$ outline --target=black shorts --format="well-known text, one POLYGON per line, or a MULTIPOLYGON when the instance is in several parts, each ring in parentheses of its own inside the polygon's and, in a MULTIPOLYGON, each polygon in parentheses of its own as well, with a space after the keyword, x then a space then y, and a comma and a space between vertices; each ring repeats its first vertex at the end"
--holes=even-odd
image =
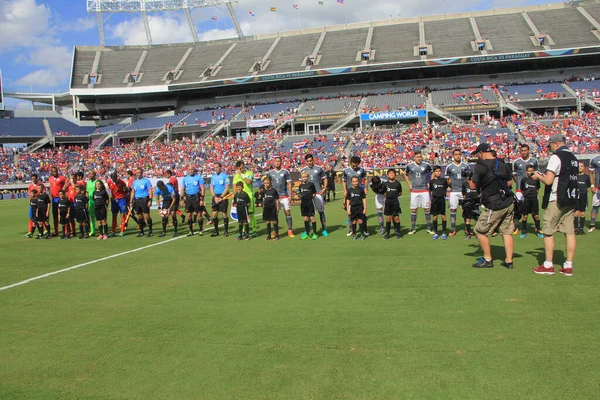
POLYGON ((304 217, 311 217, 315 215, 315 210, 314 203, 311 198, 311 200, 302 200, 301 203, 301 216, 304 217))
MULTIPOLYGON (((133 211, 137 214, 149 214, 150 210, 148 204, 151 200, 147 197, 143 197, 145 198, 138 198, 134 200, 134 206, 133 211)), ((99 219, 98 216, 97 219, 99 219)))
POLYGON ((362 220, 366 219, 365 218, 363 205, 361 204, 362 205, 352 206, 350 208, 350 217, 351 221, 362 220))
POLYGON ((446 213, 446 205, 445 198, 443 197, 433 197, 431 203, 431 209, 430 211, 431 215, 445 215, 446 213))
POLYGON ((185 211, 188 213, 197 213, 201 211, 200 201, 200 197, 198 195, 195 195, 191 196, 186 196, 185 203, 185 211))
POLYGON ((102 206, 100 207, 96 207, 95 210, 96 220, 106 220, 107 218, 107 208, 106 206, 102 206))
POLYGON ((539 213, 539 203, 537 198, 524 198, 524 206, 523 210, 522 215, 538 215, 539 213))
POLYGON ((64 213, 60 213, 59 216, 59 222, 62 226, 63 225, 69 224, 69 218, 67 218, 67 216, 66 212, 64 213))
POLYGON ((263 210, 263 220, 266 221, 276 221, 278 220, 278 216, 276 208, 276 206, 274 205, 270 207, 264 207, 263 210))
POLYGON ((237 212, 238 222, 241 223, 247 223, 248 221, 248 213, 246 208, 237 208, 237 212))
POLYGON ((46 222, 48 221, 48 217, 46 215, 46 209, 38 209, 36 220, 36 222, 46 222))
POLYGON ((384 205, 384 215, 387 216, 397 216, 402 213, 401 212, 400 203, 398 202, 394 202, 386 201, 384 205))
POLYGON ((211 207, 213 212, 216 212, 227 213, 228 208, 229 204, 229 200, 222 200, 218 203, 215 203, 215 199, 213 197, 211 207))
POLYGON ((80 210, 75 210, 74 215, 75 218, 78 223, 87 223, 88 221, 88 214, 86 209, 82 209, 80 210))
POLYGON ((581 212, 585 212, 587 208, 588 204, 588 200, 587 196, 583 196, 578 198, 575 210, 581 212))
MULTIPOLYGON (((161 209, 163 209, 168 210, 171 205, 172 202, 173 204, 173 201, 167 202, 163 200, 161 209)), ((171 210, 171 211, 175 211, 174 205, 172 209, 171 210)))

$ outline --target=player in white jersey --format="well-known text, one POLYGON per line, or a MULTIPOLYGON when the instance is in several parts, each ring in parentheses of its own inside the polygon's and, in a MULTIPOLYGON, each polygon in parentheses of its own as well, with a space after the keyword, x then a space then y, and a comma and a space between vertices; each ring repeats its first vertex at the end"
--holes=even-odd
POLYGON ((449 236, 453 236, 456 235, 456 230, 457 210, 460 202, 463 198, 462 189, 467 175, 470 170, 468 164, 462 162, 462 153, 460 149, 453 149, 453 162, 446 167, 445 174, 450 190, 449 206, 450 210, 451 231, 449 236))
MULTIPOLYGON (((515 177, 516 187, 516 195, 518 199, 522 200, 523 196, 521 192, 521 181, 527 177, 527 169, 529 165, 532 165, 536 171, 539 169, 538 161, 530 155, 530 147, 526 144, 522 144, 519 150, 521 156, 512 163, 513 173, 515 177)), ((522 216, 515 212, 515 230, 513 234, 517 235, 519 231, 518 226, 518 221, 522 216)))

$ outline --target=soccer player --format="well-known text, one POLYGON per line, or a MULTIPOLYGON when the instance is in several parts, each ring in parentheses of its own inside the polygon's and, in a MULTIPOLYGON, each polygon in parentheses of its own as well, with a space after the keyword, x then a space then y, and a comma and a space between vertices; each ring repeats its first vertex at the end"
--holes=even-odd
POLYGON ((187 216, 180 211, 179 206, 180 200, 179 187, 179 183, 176 177, 171 170, 167 170, 166 175, 168 179, 168 183, 172 186, 175 192, 174 197, 174 212, 181 217, 181 223, 184 224, 187 216))
POLYGON ((150 180, 143 177, 143 168, 139 167, 136 170, 136 179, 132 185, 130 198, 130 202, 133 206, 133 210, 138 216, 140 231, 137 237, 141 237, 145 236, 144 229, 147 223, 148 229, 148 237, 153 237, 152 226, 152 220, 150 214, 150 208, 152 204, 153 190, 150 180))
POLYGON ((127 177, 127 185, 130 189, 131 188, 136 178, 134 173, 132 170, 128 170, 126 173, 127 177))
POLYGON ((323 168, 315 165, 313 154, 308 154, 304 157, 307 165, 299 172, 307 172, 309 177, 309 181, 316 187, 316 194, 313 200, 315 209, 319 214, 320 220, 322 227, 322 235, 326 237, 329 236, 327 229, 325 210, 325 203, 323 193, 328 184, 328 178, 323 168))
POLYGON ((51 169, 51 174, 48 180, 50 187, 50 194, 52 202, 52 211, 54 227, 54 236, 58 236, 58 209, 59 191, 65 189, 68 182, 65 176, 59 175, 57 167, 53 166, 51 169))
POLYGON ((409 235, 416 234, 416 228, 417 212, 419 208, 424 209, 426 220, 427 232, 433 235, 434 233, 431 229, 431 216, 430 212, 431 204, 427 176, 432 170, 431 165, 423 161, 423 154, 419 151, 414 152, 413 162, 407 165, 404 178, 408 185, 411 193, 410 207, 411 209, 411 229, 409 235))
POLYGON ((366 240, 366 227, 364 222, 366 218, 367 206, 365 190, 359 186, 359 177, 354 175, 351 179, 351 187, 346 192, 346 209, 351 221, 352 237, 353 241, 357 239, 356 232, 358 223, 361 227, 361 240, 366 240))
POLYGON ((116 230, 118 214, 121 213, 121 220, 119 238, 124 236, 126 216, 128 212, 126 196, 128 189, 127 183, 123 180, 119 178, 116 172, 113 172, 107 181, 108 186, 111 193, 111 205, 112 221, 111 232, 107 237, 114 237, 116 234, 116 230))
POLYGON ((471 186, 472 171, 469 171, 466 176, 466 179, 462 186, 463 204, 463 218, 465 222, 465 240, 471 240, 473 233, 471 230, 471 224, 472 220, 476 221, 479 215, 479 194, 477 189, 472 189, 471 186))
POLYGON ((391 225, 393 221, 396 239, 402 239, 400 231, 400 217, 401 211, 399 198, 402 194, 402 187, 400 182, 396 180, 396 170, 392 168, 388 170, 387 175, 388 179, 383 184, 386 190, 384 195, 385 197, 383 214, 384 213, 386 220, 386 230, 383 239, 386 240, 390 239, 391 225))
POLYGON ((578 194, 578 203, 575 210, 574 220, 575 226, 575 235, 583 235, 584 231, 583 230, 585 226, 585 213, 587 208, 588 198, 588 191, 591 191, 591 180, 589 175, 584 172, 584 164, 581 162, 579 162, 579 173, 577 178, 579 187, 578 194))
MULTIPOLYGON (((25 236, 25 238, 33 238, 33 233, 37 224, 36 225, 35 218, 35 212, 36 208, 29 206, 29 217, 28 232, 25 236)), ((28 194, 30 199, 34 191, 36 192, 36 205, 37 203, 37 199, 38 187, 39 183, 37 174, 34 174, 31 176, 32 182, 28 187, 28 194)))
POLYGON ((600 207, 600 192, 598 189, 600 186, 600 155, 595 157, 590 160, 589 168, 591 173, 591 179, 592 183, 591 190, 593 194, 592 199, 592 207, 590 225, 588 232, 591 233, 596 229, 595 226, 596 221, 600 207))
POLYGON ((288 230, 288 237, 294 237, 292 226, 291 204, 292 184, 291 175, 287 169, 282 168, 282 162, 281 157, 276 157, 274 160, 274 169, 270 170, 267 174, 271 179, 273 188, 278 191, 280 203, 284 211, 288 230))
POLYGON ((212 211, 214 231, 211 235, 213 237, 219 236, 219 212, 222 216, 224 225, 224 236, 228 236, 229 221, 228 214, 228 200, 222 198, 229 194, 231 182, 229 176, 222 171, 222 164, 218 161, 215 165, 215 173, 211 176, 210 190, 212 197, 212 211))
POLYGON ((334 166, 332 164, 329 169, 326 173, 327 184, 326 189, 326 195, 327 199, 326 200, 327 202, 331 202, 331 194, 333 194, 333 201, 337 200, 336 199, 335 185, 336 173, 334 170, 334 166))
POLYGON ((203 236, 203 218, 201 212, 201 206, 203 203, 205 191, 204 182, 201 176, 197 174, 195 167, 191 163, 188 167, 188 174, 183 178, 182 185, 182 196, 185 206, 185 210, 188 215, 187 218, 189 230, 188 236, 194 236, 194 224, 199 216, 199 235, 203 236))
MULTIPOLYGON (((33 224, 29 229, 29 231, 25 238, 33 238, 33 234, 34 234, 37 227, 37 222, 36 218, 37 212, 37 205, 38 189, 29 189, 29 198, 30 220, 33 224)), ((40 234, 43 234, 43 230, 40 230, 40 234)))
POLYGON ((280 206, 278 193, 272 186, 270 177, 266 176, 263 180, 264 187, 263 196, 263 219, 266 223, 267 227, 267 241, 272 240, 279 240, 278 219, 278 214, 280 206), (271 223, 273 226, 274 235, 271 235, 271 223))
MULTIPOLYGON (((517 198, 522 198, 521 185, 521 181, 525 178, 529 177, 527 174, 527 169, 529 165, 533 166, 535 171, 539 169, 538 161, 530 155, 530 147, 526 144, 522 144, 520 147, 520 157, 513 162, 513 175, 515 176, 516 188, 516 194, 517 198)), ((519 217, 515 211, 515 230, 513 234, 517 235, 519 231, 518 226, 518 219, 519 217)))
POLYGON ((250 199, 250 203, 248 206, 248 213, 252 230, 252 235, 257 237, 257 227, 255 215, 255 206, 253 192, 253 188, 254 176, 252 171, 247 170, 243 161, 239 160, 235 164, 236 172, 233 178, 233 184, 237 185, 238 182, 242 182, 244 184, 243 188, 244 192, 248 195, 250 199))
POLYGON ((49 209, 51 202, 50 196, 44 190, 43 192, 44 186, 41 182, 38 186, 38 190, 36 215, 36 219, 40 233, 36 238, 37 239, 45 238, 50 239, 49 213, 50 209, 49 209))
MULTIPOLYGON (((348 201, 347 193, 352 186, 352 178, 356 176, 359 181, 359 186, 363 184, 364 190, 365 198, 368 193, 368 187, 364 184, 367 176, 365 169, 360 166, 361 161, 360 157, 356 156, 352 156, 350 159, 350 166, 344 169, 342 173, 342 183, 344 194, 344 205, 347 205, 348 201)), ((366 231, 366 214, 363 222, 365 229, 365 234, 369 235, 366 231)), ((352 236, 353 234, 352 227, 350 227, 347 236, 352 236)))
POLYGON ((62 227, 60 239, 63 240, 71 237, 71 228, 70 217, 71 203, 68 198, 65 190, 61 190, 59 193, 59 200, 58 204, 59 216, 59 223, 62 227))
POLYGON ((371 177, 370 187, 372 192, 375 193, 375 203, 377 214, 378 221, 380 229, 380 234, 383 235, 385 234, 384 216, 384 210, 387 188, 383 183, 380 177, 376 176, 371 177))
POLYGON ((445 200, 446 192, 449 186, 447 178, 442 178, 441 173, 441 166, 434 166, 432 169, 432 178, 429 184, 429 188, 431 195, 431 214, 433 214, 433 228, 434 234, 432 238, 434 240, 441 238, 443 241, 447 239, 446 231, 447 227, 447 220, 445 206, 445 200), (442 222, 442 233, 440 237, 438 229, 438 216, 441 216, 442 222))
POLYGON ((535 227, 535 232, 538 237, 542 238, 544 237, 540 226, 539 203, 538 195, 540 186, 539 181, 532 179, 531 177, 535 172, 535 165, 528 165, 526 171, 526 176, 520 180, 520 185, 519 190, 523 196, 524 206, 524 210, 522 216, 522 229, 520 238, 525 238, 527 235, 527 224, 528 214, 533 216, 535 227))
POLYGON ((97 179, 95 190, 93 194, 94 199, 95 211, 96 218, 99 224, 100 233, 97 240, 108 240, 108 233, 107 216, 108 212, 109 196, 107 192, 103 181, 97 179))
POLYGON ((236 208, 237 212, 239 229, 239 234, 237 240, 239 241, 245 238, 245 240, 250 240, 248 218, 249 220, 249 207, 251 203, 251 198, 245 190, 245 185, 243 181, 238 181, 235 186, 236 192, 233 198, 233 204, 236 208))
POLYGON ((91 170, 88 175, 88 181, 86 184, 86 189, 88 196, 89 202, 88 209, 88 213, 90 220, 89 228, 90 232, 90 236, 94 236, 95 232, 96 219, 94 198, 93 194, 96 189, 97 176, 95 171, 91 170))
POLYGON ((161 179, 157 183, 157 188, 154 193, 156 197, 157 203, 159 206, 159 211, 162 221, 162 232, 158 237, 165 237, 166 233, 169 215, 172 217, 174 232, 173 237, 178 236, 178 221, 176 212, 174 208, 175 204, 175 191, 173 187, 170 183, 165 184, 161 179))
POLYGON ((89 202, 88 198, 86 194, 86 187, 81 185, 76 188, 78 188, 78 193, 74 200, 75 206, 74 210, 76 221, 79 223, 80 235, 78 239, 89 239, 89 229, 88 224, 89 218, 87 210, 89 206, 89 202))
POLYGON ((449 200, 451 231, 448 236, 455 236, 456 232, 457 210, 461 199, 463 199, 462 189, 467 175, 470 170, 468 164, 462 162, 461 149, 453 149, 453 162, 446 167, 445 173, 450 189, 450 196, 449 200))
POLYGON ((310 237, 311 239, 316 240, 317 238, 316 231, 315 208, 313 200, 317 193, 317 191, 313 183, 309 181, 309 174, 306 170, 301 173, 301 183, 299 186, 299 193, 301 201, 301 215, 304 221, 305 229, 301 236, 301 240, 304 240, 310 237), (312 235, 311 232, 311 223, 312 225, 312 235))

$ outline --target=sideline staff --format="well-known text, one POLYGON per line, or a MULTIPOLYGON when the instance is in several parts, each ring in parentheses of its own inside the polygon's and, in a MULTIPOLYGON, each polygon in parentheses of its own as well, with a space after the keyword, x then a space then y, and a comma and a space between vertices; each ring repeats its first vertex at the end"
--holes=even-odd
POLYGON ((489 144, 481 143, 472 154, 479 158, 470 183, 472 189, 481 189, 483 209, 474 229, 483 252, 483 257, 479 258, 472 266, 476 268, 493 268, 490 240, 489 236, 498 229, 504 240, 505 258, 501 265, 509 269, 513 269, 513 261, 514 243, 512 235, 514 228, 514 201, 512 192, 508 189, 512 183, 512 172, 510 167, 503 161, 495 157, 489 144))

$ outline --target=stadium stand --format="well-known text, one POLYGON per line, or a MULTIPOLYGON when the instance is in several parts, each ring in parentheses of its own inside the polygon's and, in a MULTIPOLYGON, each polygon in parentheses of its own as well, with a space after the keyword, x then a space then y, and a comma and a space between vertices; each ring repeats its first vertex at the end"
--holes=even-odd
POLYGON ((470 43, 474 36, 469 19, 455 19, 445 21, 429 21, 425 23, 425 38, 427 43, 432 43, 433 47, 433 54, 427 58, 452 57, 470 55, 474 53, 470 43))
POLYGON ((593 35, 591 31, 590 24, 576 8, 567 8, 562 10, 550 10, 533 12, 529 12, 528 15, 542 33, 546 33, 550 35, 556 44, 553 48, 562 48, 574 46, 591 46, 600 44, 600 40, 593 35))
POLYGON ((80 51, 78 47, 76 47, 76 56, 77 62, 73 71, 73 76, 72 87, 87 87, 87 82, 83 83, 86 74, 88 74, 91 72, 94 61, 97 52, 90 49, 86 49, 84 48, 80 51))
POLYGON ((217 79, 243 77, 251 75, 249 71, 255 62, 261 60, 273 43, 274 39, 265 39, 263 40, 259 40, 247 41, 238 43, 228 56, 225 61, 221 70, 212 79, 217 79))
POLYGON ((345 97, 343 98, 312 100, 307 101, 301 105, 298 111, 298 115, 310 115, 327 114, 346 113, 355 111, 358 106, 360 99, 349 97, 345 97))
POLYGON ((87 136, 94 132, 96 128, 93 126, 80 126, 74 123, 62 118, 49 118, 48 120, 52 133, 58 136, 87 136))
POLYGON ((42 137, 46 135, 46 132, 43 123, 43 118, 25 117, 27 118, 4 118, 0 119, 0 136, 29 137, 42 137))
POLYGON ((598 22, 600 22, 600 4, 587 4, 582 8, 586 11, 598 22))
POLYGON ((124 129, 123 128, 123 132, 151 129, 157 129, 164 126, 168 124, 173 124, 183 119, 187 115, 178 115, 162 117, 141 119, 135 122, 124 129))
POLYGON ((371 47, 375 52, 375 62, 392 62, 402 60, 416 60, 420 58, 413 55, 413 47, 419 43, 419 26, 415 23, 408 23, 404 24, 375 27, 373 33, 371 47))
POLYGON ((263 118, 270 118, 280 116, 293 114, 300 104, 299 102, 282 102, 284 103, 262 104, 252 105, 246 106, 242 112, 237 116, 236 120, 241 120, 263 118))
POLYGON ((485 38, 490 40, 494 50, 488 52, 493 54, 500 53, 508 53, 521 51, 534 50, 535 48, 529 37, 531 31, 524 19, 520 14, 509 14, 505 15, 483 16, 475 18, 481 34, 485 38))
POLYGON ((109 125, 101 127, 95 129, 94 133, 107 133, 118 132, 125 128, 126 127, 130 125, 128 124, 115 124, 113 125, 109 125))
POLYGON ((209 67, 216 66, 217 63, 227 51, 231 47, 232 43, 220 43, 216 44, 196 44, 192 52, 183 65, 182 69, 182 73, 177 83, 186 82, 198 81, 203 78, 202 73, 209 67))
POLYGON ((396 94, 385 94, 366 96, 361 105, 363 113, 371 112, 386 111, 392 111, 416 109, 424 108, 426 98, 424 94, 412 93, 400 93, 396 94))
POLYGON ((320 36, 320 33, 315 34, 308 34, 295 36, 283 37, 270 55, 271 62, 267 68, 262 73, 266 74, 293 71, 299 71, 305 69, 301 65, 305 57, 312 54, 320 36))
MULTIPOLYGON (((102 74, 101 83, 94 86, 103 87, 123 87, 127 84, 123 84, 126 75, 134 70, 144 50, 140 48, 125 49, 113 48, 106 48, 106 50, 102 52, 99 63, 98 72, 102 74)), ((76 55, 80 52, 78 47, 76 55)))
POLYGON ((539 84, 516 85, 510 86, 506 86, 502 89, 505 93, 505 98, 507 95, 514 97, 514 101, 525 100, 533 100, 550 99, 562 97, 572 97, 570 93, 559 83, 541 83, 539 84))
POLYGON ((326 34, 320 50, 322 56, 318 68, 339 67, 354 65, 361 63, 355 59, 359 51, 363 50, 367 40, 368 29, 363 28, 361 29, 356 29, 337 31, 331 31, 326 34))
POLYGON ((139 84, 143 85, 159 85, 165 82, 162 81, 168 71, 174 70, 188 49, 190 45, 173 45, 171 46, 159 46, 150 48, 139 72, 143 74, 139 84))
POLYGON ((441 105, 468 104, 472 104, 493 102, 497 102, 498 99, 494 91, 488 90, 483 90, 480 88, 472 88, 468 89, 450 90, 432 91, 432 100, 434 104, 441 105))
POLYGON ((215 109, 210 109, 199 111, 195 111, 190 114, 184 118, 181 122, 187 125, 192 124, 198 124, 207 123, 211 124, 216 123, 219 121, 231 120, 241 111, 241 107, 231 107, 227 108, 215 109))

